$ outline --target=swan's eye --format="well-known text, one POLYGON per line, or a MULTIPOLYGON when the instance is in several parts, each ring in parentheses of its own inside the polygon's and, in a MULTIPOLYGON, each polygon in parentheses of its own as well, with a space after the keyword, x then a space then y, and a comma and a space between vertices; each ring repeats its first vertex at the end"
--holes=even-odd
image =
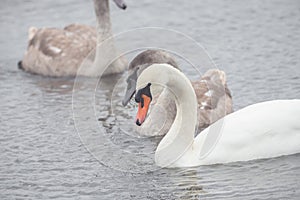
POLYGON ((141 101, 141 106, 143 109, 144 105, 144 98, 142 96, 140 100, 141 100, 140 103, 141 101))

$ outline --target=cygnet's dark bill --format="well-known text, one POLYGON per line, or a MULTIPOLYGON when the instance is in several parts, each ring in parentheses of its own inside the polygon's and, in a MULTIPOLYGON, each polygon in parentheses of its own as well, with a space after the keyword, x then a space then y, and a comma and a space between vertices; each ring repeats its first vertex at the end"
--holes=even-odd
POLYGON ((135 94, 136 90, 137 74, 138 68, 134 70, 132 74, 129 75, 126 81, 127 82, 127 86, 123 101, 122 102, 123 106, 126 106, 133 96, 135 94))

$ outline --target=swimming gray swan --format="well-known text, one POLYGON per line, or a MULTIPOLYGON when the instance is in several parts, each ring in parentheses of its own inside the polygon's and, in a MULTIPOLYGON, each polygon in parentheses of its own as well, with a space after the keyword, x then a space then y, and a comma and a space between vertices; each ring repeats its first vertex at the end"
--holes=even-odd
MULTIPOLYGON (((93 27, 85 25, 75 24, 68 25, 64 29, 52 28, 39 28, 32 27, 29 29, 28 40, 29 40, 27 50, 24 55, 23 60, 18 63, 19 67, 25 71, 46 76, 60 77, 67 76, 76 76, 78 69, 83 61, 90 53, 94 54, 90 62, 91 67, 86 70, 82 70, 79 75, 88 76, 99 76, 99 67, 103 66, 103 63, 107 63, 101 55, 102 53, 98 45, 95 53, 91 51, 95 50, 96 44, 101 44, 108 37, 112 36, 109 6, 109 0, 94 0, 94 4, 97 21, 97 30, 93 27)), ((126 69, 127 63, 125 59, 119 56, 117 51, 112 41, 110 45, 109 50, 111 58, 119 57, 117 60, 111 64, 105 72, 104 75, 114 74, 122 72, 126 69)), ((113 0, 120 9, 126 9, 126 4, 121 0, 113 0)))
MULTIPOLYGON (((227 86, 225 72, 217 69, 210 69, 202 76, 200 80, 196 80, 191 82, 197 98, 198 108, 198 131, 202 130, 219 119, 232 112, 233 112, 231 93, 227 86)), ((141 135, 149 136, 164 135, 168 132, 176 116, 176 104, 172 97, 173 95, 169 89, 165 88, 160 88, 154 87, 152 92, 153 94, 153 100, 150 107, 145 101, 143 111, 137 116, 136 123, 141 126, 136 127, 137 132, 141 135), (149 113, 145 122, 145 119, 149 108, 149 113)), ((136 82, 140 74, 147 68, 153 64, 168 64, 173 67, 179 69, 179 67, 173 57, 163 50, 146 50, 135 57, 129 65, 129 75, 127 79, 127 86, 123 102, 123 106, 126 106, 136 91, 136 82)))

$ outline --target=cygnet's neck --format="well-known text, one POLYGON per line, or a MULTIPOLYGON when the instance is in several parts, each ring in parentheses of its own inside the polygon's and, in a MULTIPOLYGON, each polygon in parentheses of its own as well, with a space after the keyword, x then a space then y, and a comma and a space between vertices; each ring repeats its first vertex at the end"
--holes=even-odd
POLYGON ((110 16, 109 1, 107 0, 94 0, 94 5, 97 22, 97 30, 98 42, 100 42, 107 38, 107 37, 111 36, 111 25, 110 16))

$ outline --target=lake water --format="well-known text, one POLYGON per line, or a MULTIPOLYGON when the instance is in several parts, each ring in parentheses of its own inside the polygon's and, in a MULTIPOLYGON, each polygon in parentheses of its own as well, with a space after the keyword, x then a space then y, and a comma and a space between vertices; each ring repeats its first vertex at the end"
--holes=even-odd
MULTIPOLYGON (((17 63, 21 58, 26 48, 28 27, 61 27, 74 22, 93 25, 95 21, 92 1, 72 0, 59 1, 55 0, 33 1, 4 0, 1 4, 0 15, 0 114, 0 199, 195 199, 300 199, 300 154, 262 160, 205 166, 183 169, 156 169, 150 159, 159 139, 134 137, 133 104, 129 105, 128 111, 121 106, 122 90, 122 81, 125 75, 100 80, 81 78, 77 80, 73 91, 74 80, 69 78, 48 78, 25 73, 17 69, 17 63), (131 161, 117 151, 112 151, 105 142, 101 143, 102 154, 96 155, 92 148, 88 151, 82 141, 94 138, 85 138, 85 131, 98 135, 99 131, 121 149, 132 154, 143 153, 144 159, 131 161), (94 109, 91 117, 88 108, 92 105, 94 109)), ((141 1, 127 0, 128 10, 122 11, 111 5, 113 30, 115 34, 141 27, 160 27, 186 34, 202 45, 210 55, 217 67, 225 71, 227 75, 228 85, 232 92, 235 111, 251 104, 267 100, 300 98, 300 0, 254 0, 246 3, 241 1, 229 0, 222 1, 206 0, 185 2, 177 0, 170 1, 148 0, 141 1)), ((202 71, 214 65, 205 63, 207 58, 192 44, 178 44, 171 38, 177 38, 173 31, 162 32, 167 36, 171 35, 168 45, 171 51, 180 47, 185 53, 184 58, 196 59, 199 54, 199 64, 202 71)), ((156 40, 155 29, 151 39, 152 29, 147 36, 134 31, 138 37, 130 42, 126 41, 119 45, 142 47, 144 40, 156 40)), ((182 58, 183 71, 191 78, 198 78, 182 58)), ((127 55, 128 60, 134 56, 134 51, 127 55)))

